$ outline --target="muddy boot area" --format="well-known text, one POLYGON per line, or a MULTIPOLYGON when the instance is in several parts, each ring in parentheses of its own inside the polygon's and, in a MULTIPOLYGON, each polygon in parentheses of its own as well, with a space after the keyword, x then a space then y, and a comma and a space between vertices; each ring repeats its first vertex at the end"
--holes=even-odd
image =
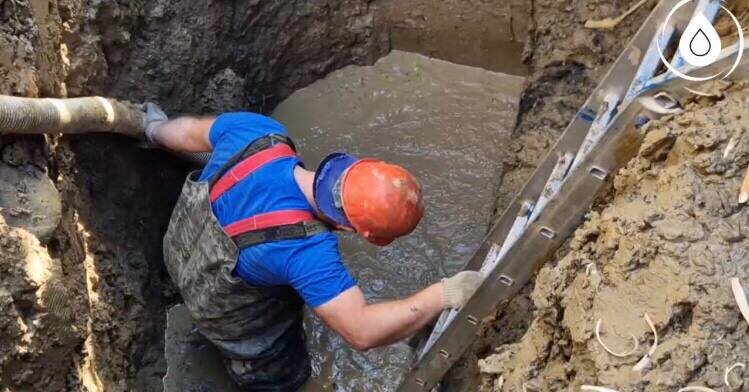
MULTIPOLYGON (((369 299, 375 301, 402 298, 461 270, 479 244, 491 221, 495 194, 500 184, 502 164, 495 158, 506 151, 516 119, 524 78, 450 63, 400 51, 394 51, 370 67, 351 66, 335 72, 310 86, 296 92, 278 106, 272 115, 287 126, 307 166, 312 169, 330 152, 345 151, 360 157, 373 157, 404 166, 420 180, 424 197, 425 216, 414 232, 385 247, 375 247, 356 235, 340 234, 343 258, 369 299)), ((358 354, 314 317, 308 323, 309 346, 315 371, 323 381, 345 391, 394 389, 413 359, 413 349, 404 343, 358 354)))
POLYGON ((164 391, 217 391, 228 392, 241 391, 225 370, 224 360, 220 352, 204 337, 199 333, 189 311, 183 303, 168 309, 165 348, 167 372, 164 378, 164 391))

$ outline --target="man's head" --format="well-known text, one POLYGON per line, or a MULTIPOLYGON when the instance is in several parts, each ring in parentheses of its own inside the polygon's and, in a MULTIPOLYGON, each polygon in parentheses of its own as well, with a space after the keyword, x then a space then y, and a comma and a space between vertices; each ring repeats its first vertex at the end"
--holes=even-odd
POLYGON ((389 244, 396 238, 410 233, 416 227, 423 215, 424 210, 419 183, 408 171, 399 166, 372 159, 360 159, 344 153, 334 153, 324 159, 315 173, 314 188, 314 198, 322 217, 339 227, 345 229, 352 229, 374 244, 382 246, 389 244))

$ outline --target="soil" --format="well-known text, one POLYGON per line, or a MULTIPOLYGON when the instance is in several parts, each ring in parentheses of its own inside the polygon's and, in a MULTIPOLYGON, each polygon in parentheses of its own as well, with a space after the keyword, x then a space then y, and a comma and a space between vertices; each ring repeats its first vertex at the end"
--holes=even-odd
MULTIPOLYGON (((613 30, 591 30, 583 27, 586 20, 617 16, 637 1, 574 0, 570 1, 537 0, 533 2, 531 21, 523 58, 530 68, 529 82, 523 96, 513 142, 509 148, 510 153, 502 157, 504 174, 495 205, 495 216, 499 216, 522 188, 548 150, 562 133, 595 86, 649 13, 655 2, 648 2, 613 30)), ((491 353, 495 347, 515 342, 522 338, 532 321, 533 300, 529 297, 535 283, 531 280, 515 298, 497 312, 492 322, 485 325, 482 334, 463 357, 453 367, 444 380, 443 385, 444 390, 477 390, 480 384, 478 361, 491 353)))
MULTIPOLYGON (((62 305, 72 316, 67 324, 73 333, 57 336, 54 329, 34 328, 35 323, 50 323, 52 311, 44 307, 45 289, 15 266, 25 258, 0 257, 3 273, 0 283, 5 320, 1 329, 0 390, 160 391, 166 368, 163 339, 167 306, 180 300, 166 273, 161 256, 161 239, 188 166, 160 151, 139 149, 136 141, 109 135, 26 137, 0 136, 0 143, 4 179, 3 213, 14 226, 2 232, 4 253, 44 255, 57 270, 70 297, 62 305), (5 232, 33 228, 27 225, 51 214, 48 206, 26 200, 19 183, 32 184, 35 176, 49 177, 58 191, 51 194, 61 207, 51 219, 52 233, 38 232, 42 242, 5 240, 5 232)), ((268 111, 285 95, 348 63, 371 63, 387 50, 386 38, 374 27, 373 9, 367 1, 343 0, 320 3, 279 1, 257 3, 249 0, 232 2, 25 0, 0 2, 0 94, 59 97, 98 94, 138 101, 157 100, 170 114, 219 112, 234 109, 268 111)))
MULTIPOLYGON (((625 2, 613 9, 610 2, 573 1, 565 2, 534 3, 534 20, 547 21, 535 29, 532 64, 535 71, 531 76, 531 86, 526 91, 516 131, 519 137, 515 154, 509 158, 502 190, 498 193, 497 212, 501 212, 535 168, 535 164, 563 129, 623 46, 634 33, 654 2, 649 2, 612 31, 601 30, 591 31, 582 27, 585 20, 616 16, 635 2, 625 2), (558 18, 565 14, 572 18, 558 18)), ((500 390, 504 382, 504 390, 564 390, 585 383, 573 378, 581 363, 563 367, 569 379, 562 382, 560 362, 545 364, 539 357, 539 367, 549 371, 543 375, 535 371, 537 363, 532 360, 515 362, 507 348, 522 344, 524 348, 542 344, 540 331, 550 325, 556 327, 567 310, 562 306, 555 309, 558 319, 546 318, 540 323, 541 315, 549 309, 537 309, 536 296, 542 297, 550 293, 539 293, 535 286, 540 279, 540 274, 538 279, 531 282, 485 326, 481 336, 465 356, 451 371, 445 381, 445 390, 500 390), (504 369, 528 370, 529 378, 508 383, 509 379, 496 371, 497 366, 504 369), (476 377, 477 365, 484 371, 482 377, 476 377)), ((728 7, 743 21, 747 20, 749 3, 740 0, 726 3, 728 7)), ((724 17, 718 24, 718 30, 728 41, 735 40, 724 17)), ((620 384, 624 390, 656 390, 654 384, 620 384)), ((598 210, 611 203, 616 194, 603 194, 597 204, 598 210)), ((651 282, 631 282, 627 293, 637 292, 651 282)), ((648 329, 640 314, 635 315, 637 326, 626 325, 636 331, 640 328, 648 329)), ((563 248, 549 265, 558 265, 570 249, 563 248)), ((562 340, 562 345, 567 336, 554 335, 553 340, 562 340)), ((683 367, 685 363, 669 364, 675 368, 683 367)), ((614 324, 623 320, 612 319, 614 324)), ((590 329, 594 324, 584 326, 590 329)))
POLYGON ((13 386, 19 390, 63 390, 72 385, 65 372, 54 364, 69 362, 68 357, 80 340, 83 326, 71 311, 71 293, 63 282, 65 278, 61 266, 50 257, 33 234, 23 229, 10 227, 0 216, 0 259, 2 263, 2 282, 0 290, 0 362, 2 369, 0 375, 4 389, 13 386))
POLYGON ((381 17, 385 22, 390 43, 395 49, 418 53, 456 63, 517 75, 526 75, 529 71, 529 66, 521 54, 529 38, 533 7, 532 2, 521 0, 474 0, 452 1, 417 0, 385 0, 380 3, 381 9, 381 17))
MULTIPOLYGON (((492 211, 502 211, 652 7, 653 0, 612 31, 583 29, 584 20, 618 15, 636 0, 535 0, 531 2, 400 0, 257 1, 253 0, 186 2, 173 1, 0 0, 0 93, 34 97, 60 97, 99 94, 137 101, 154 100, 170 114, 221 112, 238 108, 269 113, 285 96, 348 64, 371 64, 395 47, 492 70, 527 74, 530 82, 520 104, 520 116, 505 154, 498 154, 503 175, 492 211)), ((614 201, 581 229, 570 254, 542 270, 536 288, 531 284, 504 310, 446 381, 447 390, 492 389, 502 374, 507 385, 559 389, 582 383, 603 383, 629 390, 657 390, 693 382, 716 386, 723 370, 745 346, 745 332, 723 281, 728 276, 742 276, 744 209, 736 206, 733 195, 749 156, 741 142, 732 156, 718 162, 729 131, 723 125, 746 127, 733 113, 746 99, 746 91, 736 88, 712 106, 703 102, 698 112, 647 127, 655 139, 666 131, 670 146, 653 156, 643 152, 618 178, 614 201), (603 354, 589 336, 595 317, 604 319, 604 339, 618 349, 625 347, 627 334, 636 334, 644 351, 651 337, 640 316, 646 310, 656 323, 663 345, 654 358, 655 368, 637 380, 624 375, 637 356, 618 361, 603 354), (658 186, 680 197, 656 204, 658 186), (653 300, 638 302, 643 287, 653 288, 653 300), (583 273, 589 262, 597 264, 591 278, 583 273), (715 130, 707 136, 694 132, 702 126, 715 130), (646 247, 634 253, 632 241, 641 241, 646 247), (704 116, 713 111, 725 124, 704 116), (642 228, 629 215, 648 222, 642 228), (628 311, 612 313, 613 305, 628 311), (479 377, 478 358, 485 375, 479 377), (677 213, 663 214, 667 206, 677 213)), ((180 300, 163 267, 160 242, 188 166, 162 152, 137 148, 137 141, 106 135, 26 137, 0 136, 0 163, 15 179, 2 181, 3 190, 17 188, 12 197, 27 205, 3 208, 0 229, 0 388, 4 390, 159 391, 165 371, 164 338, 166 308, 180 300), (42 204, 25 200, 17 185, 23 182, 49 188, 43 177, 49 178, 59 193, 42 204), (27 223, 53 221, 40 230, 27 223)))
MULTIPOLYGON (((669 391, 689 385, 723 388, 724 370, 737 362, 745 361, 747 324, 738 310, 730 288, 730 278, 737 277, 746 282, 749 278, 749 265, 746 261, 748 210, 736 200, 749 158, 749 145, 744 134, 749 122, 745 112, 749 99, 749 88, 737 84, 718 100, 708 99, 692 104, 685 113, 649 124, 643 131, 646 137, 638 155, 614 179, 614 194, 611 203, 600 211, 591 213, 570 244, 570 252, 556 262, 548 264, 539 272, 531 298, 535 306, 530 327, 519 342, 495 347, 492 354, 478 362, 484 376, 482 390, 500 391, 499 378, 503 378, 505 390, 519 390, 525 386, 534 390, 559 390, 578 387, 583 384, 600 385, 622 391, 669 391), (602 323, 602 340, 615 351, 626 351, 632 344, 629 336, 634 335, 641 347, 626 358, 618 358, 605 352, 594 336, 594 327, 599 319, 602 323), (652 364, 640 373, 631 369, 653 344, 653 334, 644 318, 647 313, 658 332, 659 346, 652 356, 652 364), (739 142, 731 152, 725 148, 733 140, 739 142)), ((733 390, 743 390, 744 374, 741 370, 731 373, 733 390)))

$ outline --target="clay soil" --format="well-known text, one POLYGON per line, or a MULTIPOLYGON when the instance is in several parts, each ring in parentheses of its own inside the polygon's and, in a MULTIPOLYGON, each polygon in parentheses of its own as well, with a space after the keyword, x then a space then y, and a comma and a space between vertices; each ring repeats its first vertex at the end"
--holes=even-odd
MULTIPOLYGON (((746 127, 746 90, 738 85, 716 99, 699 101, 686 108, 686 114, 652 124, 643 132, 652 132, 637 158, 618 176, 607 193, 603 194, 585 225, 576 234, 571 246, 561 249, 558 254, 521 293, 487 322, 480 338, 447 377, 445 389, 494 391, 533 390, 543 391, 575 390, 584 384, 606 386, 620 391, 673 390, 689 385, 723 387, 723 370, 742 359, 747 330, 730 295, 728 279, 746 268, 746 258, 738 257, 729 245, 743 241, 742 235, 733 242, 714 237, 714 227, 745 220, 746 210, 736 205, 737 193, 746 163, 738 150, 723 159, 719 172, 699 168, 704 153, 722 154, 729 139, 739 142, 746 127), (599 318, 608 325, 619 352, 631 346, 630 333, 638 338, 641 348, 623 361, 604 352, 591 334, 599 318), (652 371, 637 375, 630 370, 652 343, 652 332, 642 316, 647 312, 652 317, 664 346, 656 352, 652 371), (706 219, 704 200, 719 193, 728 210, 706 219), (718 316, 718 309, 736 324, 702 326, 710 316, 693 317, 697 311, 718 316), (700 185, 693 187, 690 178, 677 185, 677 173, 697 173, 700 185), (706 149, 689 138, 723 138, 706 149), (694 255, 699 246, 728 253, 694 255), (649 216, 657 221, 633 223, 636 216, 649 216), (671 185, 670 203, 658 205, 671 185), (666 344, 663 333, 680 335, 666 344), (684 236, 689 229, 702 230, 692 238, 684 236), (608 252, 590 251, 597 246, 610 246, 608 252), (730 259, 734 263, 725 270, 718 265, 730 259), (583 296, 575 285, 585 285, 588 292, 583 296), (678 247, 681 253, 667 253, 670 246, 678 247), (667 257, 676 264, 657 265, 667 257), (693 264, 707 263, 708 272, 693 264), (722 348, 712 347, 720 339, 722 348), (704 289, 706 279, 712 290, 704 289), (653 188, 645 188, 651 180, 653 188)), ((593 33, 581 27, 584 20, 618 14, 608 8, 578 1, 550 3, 534 9, 534 20, 551 20, 566 11, 571 23, 546 24, 541 35, 534 36, 537 43, 533 61, 535 81, 527 91, 516 131, 520 137, 514 154, 509 157, 503 192, 498 193, 497 211, 501 212, 550 144, 585 98, 589 90, 634 31, 646 13, 641 13, 611 33, 593 33)), ((737 1, 727 4, 741 20, 747 20, 747 1, 737 1)), ((743 372, 734 372, 733 390, 745 388, 743 372)), ((727 36, 726 23, 720 23, 718 32, 727 36)))
MULTIPOLYGON (((645 138, 636 158, 615 177, 611 203, 599 212, 592 212, 583 226, 576 233, 565 256, 543 268, 536 279, 531 298, 535 310, 529 328, 517 343, 499 345, 478 364, 484 376, 482 391, 502 390, 500 376, 504 382, 504 390, 560 390, 585 384, 606 386, 622 391, 670 391, 689 385, 697 385, 720 389, 724 384, 724 370, 735 363, 745 361, 747 324, 739 312, 730 289, 730 278, 737 277, 744 281, 748 278, 746 230, 747 209, 738 204, 736 191, 740 186, 749 158, 744 133, 749 124, 746 114, 749 92, 745 85, 735 85, 718 98, 701 100, 691 105, 685 113, 649 124, 643 131, 645 138), (594 327, 599 319, 602 323, 602 339, 617 352, 625 351, 632 345, 631 334, 640 342, 640 348, 629 356, 618 358, 605 352, 594 336, 594 327), (652 357, 652 363, 641 372, 631 370, 655 340, 645 318, 646 313, 658 332, 659 346, 652 357), (739 142, 735 150, 726 149, 731 140, 739 142)), ((734 390, 741 390, 745 374, 740 370, 731 374, 734 390)))
MULTIPOLYGON (((395 46, 493 70, 526 74, 531 79, 522 101, 514 142, 498 156, 506 166, 494 210, 502 211, 652 7, 652 1, 612 31, 584 30, 585 19, 615 16, 637 1, 631 0, 441 1, 411 1, 400 9, 390 2, 361 0, 293 1, 157 1, 0 0, 0 93, 34 97, 60 97, 99 94, 137 101, 157 101, 170 113, 218 113, 238 108, 268 113, 288 94, 348 64, 371 64, 395 46), (441 48, 440 37, 456 38, 441 48), (520 60, 504 59, 509 51, 520 60)), ((669 390, 692 382, 718 387, 724 369, 746 352, 746 329, 732 303, 724 280, 729 276, 747 277, 745 243, 746 209, 737 205, 734 198, 743 169, 749 164, 749 149, 741 107, 747 107, 747 89, 735 85, 720 98, 696 103, 688 113, 647 126, 647 142, 636 159, 617 177, 610 203, 591 216, 570 246, 571 251, 543 269, 536 281, 503 310, 444 383, 448 390, 496 390, 501 376, 508 390, 561 390, 584 383, 600 383, 628 390, 669 390), (624 375, 652 340, 642 316, 646 311, 654 320, 663 345, 653 359, 653 369, 637 379, 624 375), (618 348, 626 347, 628 334, 634 334, 643 348, 630 358, 616 359, 603 354, 590 335, 596 319, 603 318, 606 341, 618 348), (737 134, 740 141, 733 153, 723 158, 725 143, 737 134)), ((180 301, 162 265, 161 239, 188 166, 159 151, 138 149, 136 141, 107 135, 28 137, 0 136, 0 162, 22 176, 47 176, 59 192, 59 226, 44 235, 9 218, 0 220, 0 390, 159 391, 165 370, 163 336, 166 307, 180 301)), ((52 212, 19 209, 10 213, 49 216, 52 212)))

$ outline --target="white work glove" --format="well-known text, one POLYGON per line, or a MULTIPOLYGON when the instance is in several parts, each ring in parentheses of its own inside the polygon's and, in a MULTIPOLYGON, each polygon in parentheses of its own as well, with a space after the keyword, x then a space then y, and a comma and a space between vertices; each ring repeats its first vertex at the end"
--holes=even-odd
POLYGON ((156 129, 162 124, 168 121, 168 117, 159 106, 151 102, 147 102, 144 106, 144 111, 146 112, 145 135, 146 139, 149 143, 153 145, 157 145, 154 139, 154 134, 156 129))
POLYGON ((484 278, 482 273, 475 271, 462 271, 449 278, 442 279, 443 287, 443 309, 458 309, 465 305, 482 283, 484 278))

